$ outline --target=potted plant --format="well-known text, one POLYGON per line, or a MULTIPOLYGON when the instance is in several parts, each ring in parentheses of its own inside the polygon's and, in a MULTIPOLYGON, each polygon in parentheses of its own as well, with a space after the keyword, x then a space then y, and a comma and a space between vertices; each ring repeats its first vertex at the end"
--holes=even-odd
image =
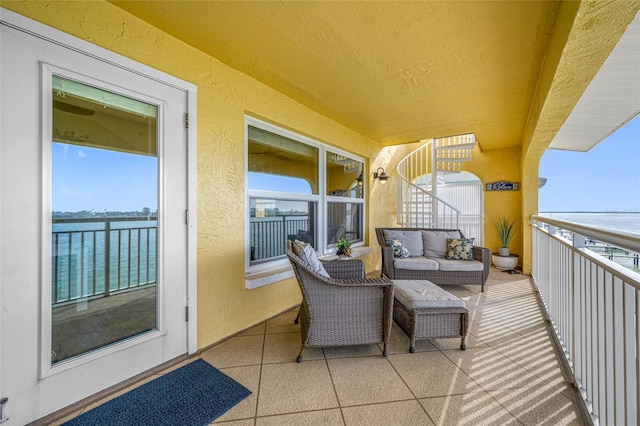
POLYGON ((339 257, 340 258, 350 258, 351 256, 351 249, 350 247, 352 243, 347 240, 347 239, 343 237, 338 240, 336 244, 336 253, 339 257))
POLYGON ((508 247, 517 230, 517 220, 508 218, 507 216, 502 216, 495 224, 500 240, 501 246, 497 255, 492 255, 493 263, 498 269, 507 270, 514 270, 518 262, 518 255, 511 255, 509 247, 508 247))
POLYGON ((497 229, 501 245, 499 249, 499 256, 509 256, 510 252, 509 245, 513 237, 517 231, 516 225, 517 223, 516 219, 510 219, 506 216, 502 216, 495 224, 497 229))

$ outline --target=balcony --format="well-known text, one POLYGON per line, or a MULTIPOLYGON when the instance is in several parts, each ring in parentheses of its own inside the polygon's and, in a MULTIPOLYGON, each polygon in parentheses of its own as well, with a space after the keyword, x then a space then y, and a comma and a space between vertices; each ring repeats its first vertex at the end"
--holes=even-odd
POLYGON ((595 424, 638 424, 640 419, 638 393, 640 378, 640 322, 638 314, 640 303, 640 275, 638 271, 637 259, 640 252, 640 235, 603 229, 537 216, 533 216, 533 261, 532 281, 539 292, 547 320, 552 325, 554 338, 561 345, 566 363, 576 387, 585 401, 595 424), (620 249, 626 267, 612 261, 614 248, 620 249), (610 248, 609 254, 599 255, 594 249, 602 246, 610 248))
MULTIPOLYGON (((326 349, 307 349, 304 363, 295 363, 300 346, 300 326, 293 324, 297 311, 293 309, 203 351, 199 356, 250 389, 254 393, 215 422, 233 424, 432 424, 582 424, 572 387, 566 382, 549 335, 547 323, 540 310, 529 276, 508 274, 492 268, 484 294, 474 287, 453 286, 450 290, 465 301, 470 311, 470 329, 466 351, 458 350, 459 339, 442 339, 419 341, 414 354, 408 352, 408 338, 394 325, 388 359, 383 357, 377 345, 326 349)), ((74 406, 65 421, 106 400, 94 400, 83 406, 74 406)))
POLYGON ((52 301, 52 362, 56 363, 156 328, 157 284, 156 280, 157 232, 157 217, 129 217, 79 218, 53 219, 52 244, 52 301))
MULTIPOLYGON (((198 355, 252 390, 254 394, 217 421, 243 420, 315 423, 325 419, 331 424, 356 424, 363 418, 367 424, 403 422, 410 424, 465 424, 521 422, 527 424, 589 423, 602 424, 634 423, 637 418, 638 333, 637 315, 639 280, 636 266, 622 267, 609 259, 617 246, 625 258, 636 259, 640 246, 640 237, 536 216, 533 228, 534 264, 532 276, 491 271, 484 294, 471 287, 455 286, 449 289, 465 301, 471 313, 467 351, 458 350, 458 339, 440 339, 418 342, 417 353, 408 354, 408 338, 394 325, 388 359, 383 358, 378 345, 307 350, 304 364, 294 363, 300 346, 300 327, 294 324, 295 308, 203 351, 198 355), (609 254, 599 255, 593 247, 610 246, 609 254), (562 355, 558 356, 555 347, 561 347, 562 355)), ((108 220, 97 231, 86 223, 82 231, 62 230, 53 234, 54 262, 54 316, 63 315, 65 324, 79 316, 65 314, 74 299, 86 297, 91 308, 78 317, 84 324, 94 312, 112 314, 123 304, 155 302, 155 281, 149 281, 149 265, 155 254, 154 224, 141 224, 123 222, 114 228, 108 220), (84 258, 73 260, 74 254, 88 253, 84 258), (75 262, 82 267, 69 268, 75 262)), ((67 339, 82 340, 75 325, 64 333, 67 339)), ((91 406, 73 406, 73 417, 91 406)), ((131 327, 140 327, 141 319, 137 313, 131 327)))

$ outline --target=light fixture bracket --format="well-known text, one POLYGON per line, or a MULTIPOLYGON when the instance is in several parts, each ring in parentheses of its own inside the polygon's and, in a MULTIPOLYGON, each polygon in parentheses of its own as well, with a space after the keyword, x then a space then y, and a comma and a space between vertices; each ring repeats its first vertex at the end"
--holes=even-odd
POLYGON ((389 177, 385 172, 383 168, 379 167, 373 174, 374 179, 379 179, 381 184, 385 184, 389 177))

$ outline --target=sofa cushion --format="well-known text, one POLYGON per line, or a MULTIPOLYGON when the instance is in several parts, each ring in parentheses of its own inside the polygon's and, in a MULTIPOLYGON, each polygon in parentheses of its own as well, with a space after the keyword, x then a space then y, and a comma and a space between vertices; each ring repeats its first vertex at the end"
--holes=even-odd
POLYGON ((431 231, 423 230, 421 231, 423 242, 424 254, 426 257, 437 258, 445 258, 447 251, 447 239, 452 238, 458 239, 462 238, 459 231, 431 231))
POLYGON ((484 266, 482 262, 474 260, 453 260, 437 258, 433 259, 439 264, 439 271, 465 271, 469 272, 478 271, 483 271, 484 266))
POLYGON ((447 238, 447 252, 446 259, 453 260, 474 260, 473 257, 472 249, 474 241, 474 238, 465 239, 451 238, 447 238))
POLYGON ((410 257, 410 253, 409 251, 399 239, 396 239, 392 240, 387 240, 386 243, 393 247, 393 250, 394 258, 406 258, 410 257))
POLYGON ((410 309, 433 308, 465 307, 464 301, 429 281, 425 280, 392 280, 395 288, 395 298, 406 307, 410 309))
POLYGON ((397 230, 384 230, 383 232, 385 240, 392 240, 396 239, 400 240, 409 251, 411 256, 421 256, 424 254, 423 245, 423 240, 422 236, 421 231, 408 231, 399 229, 397 230))
POLYGON ((326 271, 320 260, 318 259, 314 248, 310 244, 302 242, 303 241, 296 240, 293 244, 292 250, 298 257, 305 266, 313 272, 317 274, 325 277, 330 278, 329 274, 326 271))
POLYGON ((397 258, 394 259, 394 266, 396 269, 411 270, 439 270, 439 264, 435 260, 427 258, 420 256, 421 257, 397 258))

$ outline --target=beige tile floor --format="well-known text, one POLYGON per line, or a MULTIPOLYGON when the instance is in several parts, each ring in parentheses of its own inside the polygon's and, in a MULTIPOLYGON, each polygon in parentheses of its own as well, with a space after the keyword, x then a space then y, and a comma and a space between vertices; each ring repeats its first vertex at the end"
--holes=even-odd
POLYGON ((415 354, 408 353, 409 339, 394 324, 388 358, 384 358, 378 345, 306 350, 304 363, 295 363, 300 346, 300 329, 294 322, 296 310, 285 313, 209 349, 201 357, 251 390, 253 394, 216 420, 215 424, 232 426, 301 425, 556 425, 581 424, 570 387, 566 384, 527 276, 508 274, 492 269, 484 294, 477 287, 455 286, 446 288, 466 301, 470 314, 470 327, 466 351, 459 351, 459 339, 436 339, 417 342, 415 354))

